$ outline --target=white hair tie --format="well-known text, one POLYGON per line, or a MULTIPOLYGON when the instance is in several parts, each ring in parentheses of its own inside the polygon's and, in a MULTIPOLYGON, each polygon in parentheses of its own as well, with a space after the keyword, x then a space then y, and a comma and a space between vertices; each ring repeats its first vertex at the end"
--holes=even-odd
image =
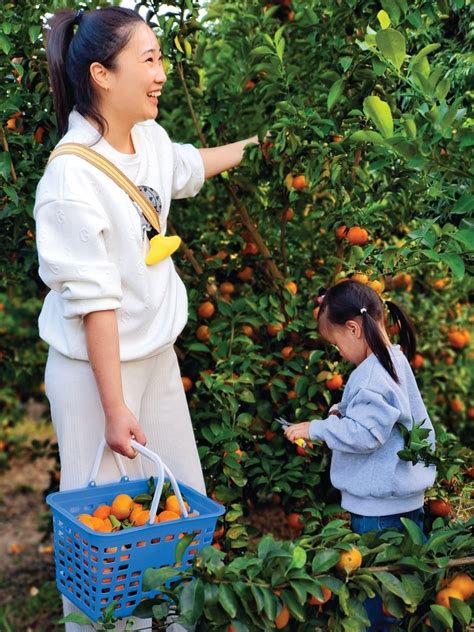
POLYGON ((363 314, 367 312, 367 309, 364 307, 363 306, 360 310, 360 313, 363 314))

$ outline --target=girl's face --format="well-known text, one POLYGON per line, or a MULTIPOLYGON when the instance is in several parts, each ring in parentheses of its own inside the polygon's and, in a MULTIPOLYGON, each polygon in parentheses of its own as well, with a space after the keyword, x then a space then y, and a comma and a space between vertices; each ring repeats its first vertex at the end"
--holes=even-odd
POLYGON ((360 319, 348 320, 345 324, 341 325, 330 323, 324 314, 319 321, 319 331, 322 337, 329 343, 336 346, 342 357, 356 365, 358 365, 368 357, 371 352, 363 335, 360 319))
POLYGON ((151 29, 144 23, 135 27, 127 45, 119 54, 115 61, 116 68, 112 71, 106 70, 101 66, 98 76, 98 83, 104 89, 100 91, 101 104, 105 107, 108 114, 114 117, 119 117, 122 123, 129 123, 131 127, 136 123, 149 119, 155 119, 158 114, 158 104, 162 89, 166 79, 161 51, 157 38, 151 29))

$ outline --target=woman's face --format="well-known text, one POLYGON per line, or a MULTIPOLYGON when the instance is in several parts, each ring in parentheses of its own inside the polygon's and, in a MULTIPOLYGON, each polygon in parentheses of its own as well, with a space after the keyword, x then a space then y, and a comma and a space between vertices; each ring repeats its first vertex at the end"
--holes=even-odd
POLYGON ((112 71, 107 71, 106 82, 106 90, 102 90, 102 103, 109 114, 119 117, 122 122, 127 122, 132 126, 136 123, 157 117, 159 98, 166 79, 161 51, 157 38, 151 29, 144 23, 135 27, 127 45, 119 54, 115 61, 116 68, 112 71))

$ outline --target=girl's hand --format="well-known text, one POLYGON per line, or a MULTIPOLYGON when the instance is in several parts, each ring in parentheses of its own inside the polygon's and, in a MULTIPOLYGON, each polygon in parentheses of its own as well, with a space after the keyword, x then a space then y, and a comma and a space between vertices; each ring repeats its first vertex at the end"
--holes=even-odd
POLYGON ((309 431, 310 422, 303 422, 298 424, 293 424, 285 429, 284 432, 286 436, 290 441, 294 443, 298 439, 310 440, 309 431))
POLYGON ((114 451, 129 458, 136 458, 137 452, 130 444, 130 440, 133 438, 142 445, 146 445, 146 438, 138 423, 137 419, 125 404, 106 412, 105 439, 108 446, 114 451))

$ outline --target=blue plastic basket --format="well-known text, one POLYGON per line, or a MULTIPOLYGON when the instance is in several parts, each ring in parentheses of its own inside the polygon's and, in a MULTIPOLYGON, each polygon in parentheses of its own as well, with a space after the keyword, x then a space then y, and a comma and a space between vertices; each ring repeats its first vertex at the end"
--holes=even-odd
MULTIPOLYGON (((177 570, 190 566, 199 550, 205 546, 211 544, 217 519, 225 511, 224 507, 188 486, 176 481, 165 465, 161 464, 160 473, 156 480, 156 490, 150 512, 152 521, 160 498, 166 472, 179 501, 182 493, 189 504, 192 517, 183 517, 178 520, 132 528, 110 533, 95 532, 77 519, 78 514, 92 513, 99 504, 110 504, 117 494, 127 494, 133 497, 139 494, 148 492, 148 479, 130 480, 124 475, 123 465, 117 459, 122 475, 121 482, 97 486, 94 481, 98 468, 94 467, 89 486, 82 489, 58 492, 49 495, 46 500, 52 509, 53 516, 56 581, 58 590, 95 622, 101 617, 103 611, 115 600, 115 616, 124 617, 129 616, 142 600, 158 595, 158 590, 144 591, 142 585, 144 571, 148 568, 160 568, 166 566, 175 566, 177 570), (176 546, 181 538, 193 532, 195 536, 183 555, 181 564, 176 564, 176 546)), ((158 456, 132 441, 135 448, 158 463, 158 456)), ((97 463, 101 460, 105 441, 99 447, 97 463)))

